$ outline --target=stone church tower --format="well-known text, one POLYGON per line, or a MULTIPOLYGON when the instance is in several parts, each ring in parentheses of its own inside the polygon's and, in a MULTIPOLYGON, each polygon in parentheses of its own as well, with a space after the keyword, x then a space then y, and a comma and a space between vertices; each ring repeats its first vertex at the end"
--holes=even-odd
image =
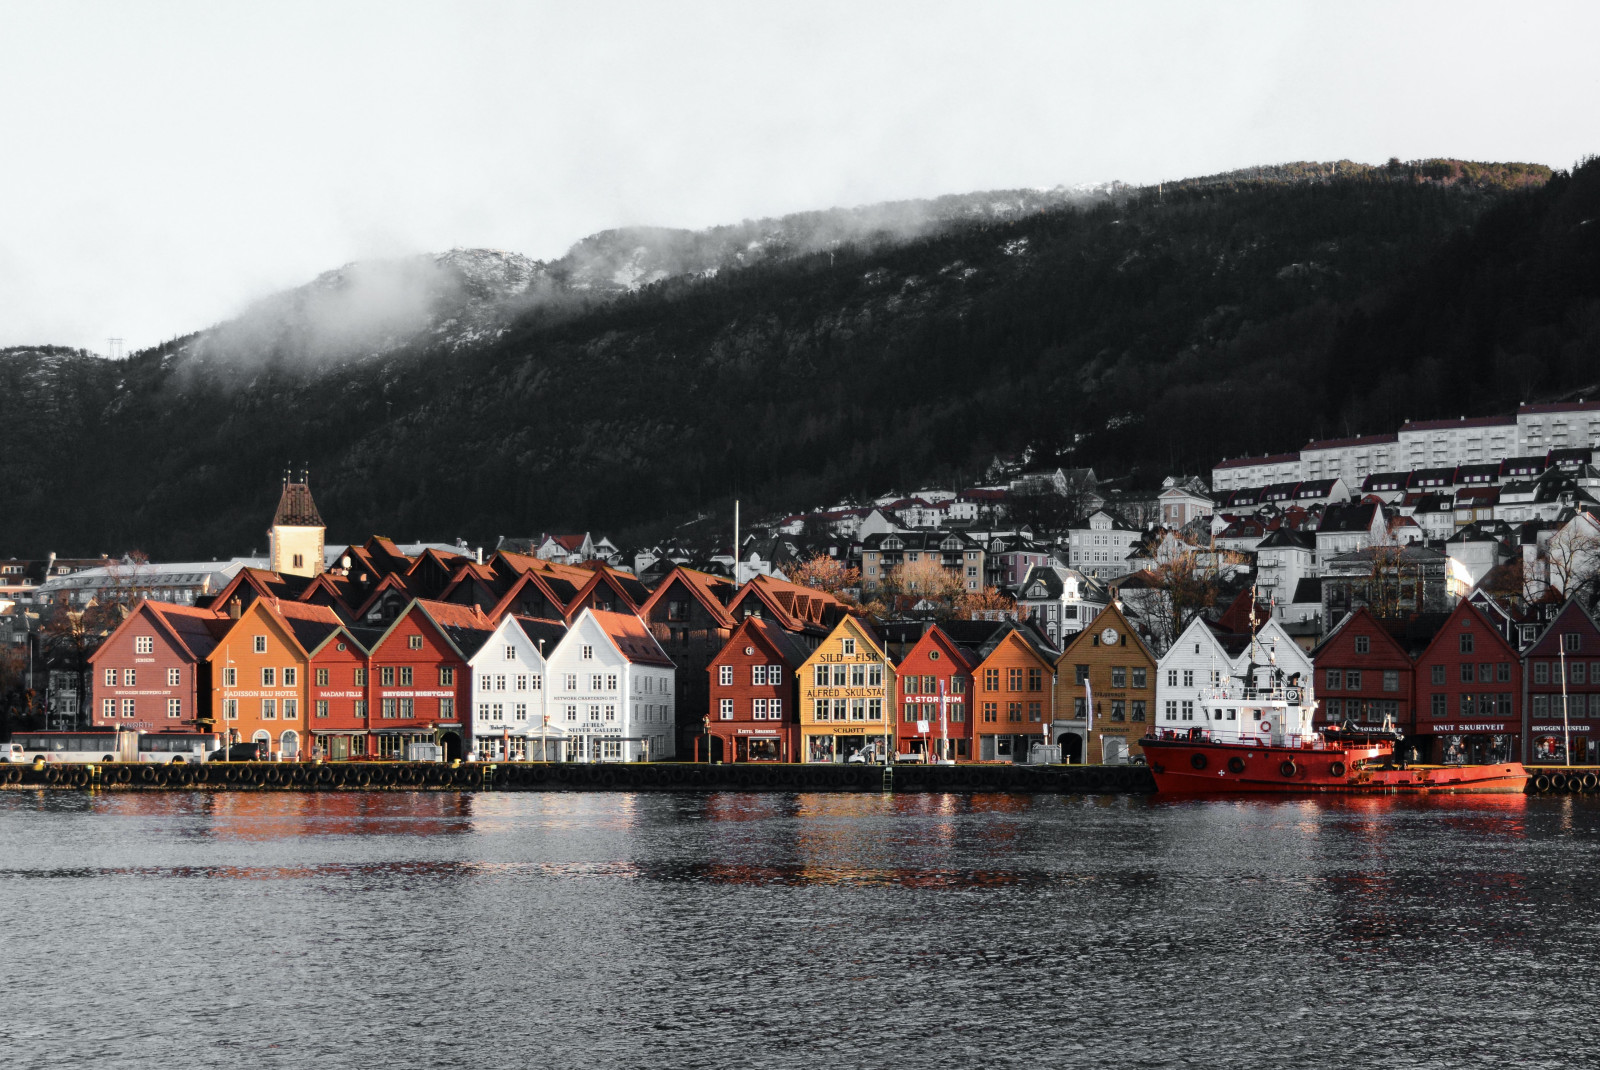
POLYGON ((282 574, 312 577, 324 571, 324 545, 325 527, 309 491, 307 472, 303 471, 296 476, 286 470, 279 503, 269 533, 269 570, 282 574))

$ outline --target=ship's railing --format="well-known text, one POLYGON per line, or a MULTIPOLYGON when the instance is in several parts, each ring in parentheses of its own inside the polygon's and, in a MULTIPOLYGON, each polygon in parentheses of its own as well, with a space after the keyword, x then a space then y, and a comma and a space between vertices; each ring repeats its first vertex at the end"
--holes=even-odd
POLYGON ((1145 737, 1159 741, 1215 743, 1219 744, 1281 747, 1317 751, 1333 749, 1318 733, 1295 733, 1285 734, 1277 741, 1263 735, 1241 735, 1234 737, 1218 737, 1211 730, 1197 726, 1189 729, 1154 729, 1145 737))
POLYGON ((1310 686, 1276 686, 1268 688, 1252 687, 1239 688, 1229 687, 1214 687, 1205 689, 1202 693, 1202 700, 1224 703, 1281 703, 1285 705, 1315 705, 1315 700, 1310 686))

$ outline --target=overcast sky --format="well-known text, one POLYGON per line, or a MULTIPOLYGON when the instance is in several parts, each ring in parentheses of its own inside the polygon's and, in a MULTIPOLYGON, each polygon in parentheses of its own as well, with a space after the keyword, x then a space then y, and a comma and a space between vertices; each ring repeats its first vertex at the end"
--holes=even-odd
POLYGON ((229 317, 249 301, 355 259, 482 245, 553 259, 589 232, 631 223, 697 227, 805 209, 995 188, 1120 181, 1145 183, 1281 161, 1443 156, 1568 166, 1600 149, 1600 4, 982 3, 507 3, 78 3, 0 0, 0 345, 54 343, 104 350, 111 335, 138 349, 229 317))

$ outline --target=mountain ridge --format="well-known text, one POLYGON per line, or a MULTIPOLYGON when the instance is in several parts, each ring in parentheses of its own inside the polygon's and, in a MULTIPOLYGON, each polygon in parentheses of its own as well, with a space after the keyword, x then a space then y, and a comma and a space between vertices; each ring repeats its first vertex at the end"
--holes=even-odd
MULTIPOLYGON (((1491 252, 1511 249, 1532 277, 1554 281, 1550 309, 1532 310, 1524 281, 1489 272, 1477 280, 1482 329, 1494 334, 1493 309, 1540 318, 1531 388, 1548 391, 1573 381, 1561 346, 1590 347, 1587 276, 1557 263, 1565 255, 1540 228, 1593 197, 1592 164, 1538 183, 1533 168, 1452 163, 1292 166, 1289 175, 1236 174, 1105 193, 1000 219, 977 213, 910 238, 868 228, 850 242, 827 237, 726 264, 751 231, 666 241, 655 263, 684 263, 686 270, 604 293, 572 289, 548 263, 485 262, 488 317, 475 337, 417 331, 375 351, 306 369, 280 354, 236 375, 183 357, 196 335, 114 363, 54 354, 0 356, 0 410, 37 412, 34 456, 0 461, 17 510, 0 553, 139 548, 167 555, 224 553, 260 541, 262 500, 285 462, 310 463, 319 500, 341 538, 382 530, 407 539, 592 527, 639 539, 741 495, 750 509, 793 510, 915 483, 971 481, 993 453, 1031 447, 1037 456, 1134 475, 1206 470, 1219 457, 1307 439, 1344 422, 1364 431, 1387 417, 1380 380, 1414 394, 1412 417, 1504 401, 1492 344, 1461 346, 1465 367, 1488 367, 1490 388, 1470 397, 1474 376, 1418 375, 1439 353, 1439 322, 1405 324, 1406 302, 1442 315, 1491 252), (103 455, 139 456, 141 481, 114 479, 103 455), (1400 352, 1379 336, 1395 324, 1419 349, 1400 352), (50 504, 60 498, 91 503, 68 518, 50 504), (500 301, 494 280, 522 288, 500 301)), ((602 274, 630 261, 637 234, 618 231, 589 269, 602 274)), ((437 254, 477 263, 475 250, 437 254)))

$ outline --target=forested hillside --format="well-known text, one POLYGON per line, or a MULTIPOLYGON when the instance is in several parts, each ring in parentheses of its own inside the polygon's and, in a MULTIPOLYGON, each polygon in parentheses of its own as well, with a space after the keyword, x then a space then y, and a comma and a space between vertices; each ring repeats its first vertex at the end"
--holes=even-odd
POLYGON ((1425 165, 1291 165, 990 215, 954 214, 913 234, 876 231, 729 263, 730 242, 713 243, 721 261, 614 294, 575 293, 552 265, 536 266, 552 299, 519 298, 452 334, 448 316, 363 355, 354 349, 313 361, 206 345, 204 334, 114 363, 57 349, 0 353, 0 420, 6 428, 0 556, 142 549, 164 558, 223 555, 262 546, 280 469, 306 463, 333 540, 380 531, 403 539, 494 536, 586 527, 642 540, 740 495, 748 511, 803 508, 895 486, 973 480, 995 453, 1023 449, 1112 475, 1205 472, 1219 456, 1294 448, 1313 436, 1393 429, 1402 419, 1507 410, 1521 400, 1586 388, 1600 377, 1600 162, 1551 176, 1541 168, 1434 161, 1425 165))

